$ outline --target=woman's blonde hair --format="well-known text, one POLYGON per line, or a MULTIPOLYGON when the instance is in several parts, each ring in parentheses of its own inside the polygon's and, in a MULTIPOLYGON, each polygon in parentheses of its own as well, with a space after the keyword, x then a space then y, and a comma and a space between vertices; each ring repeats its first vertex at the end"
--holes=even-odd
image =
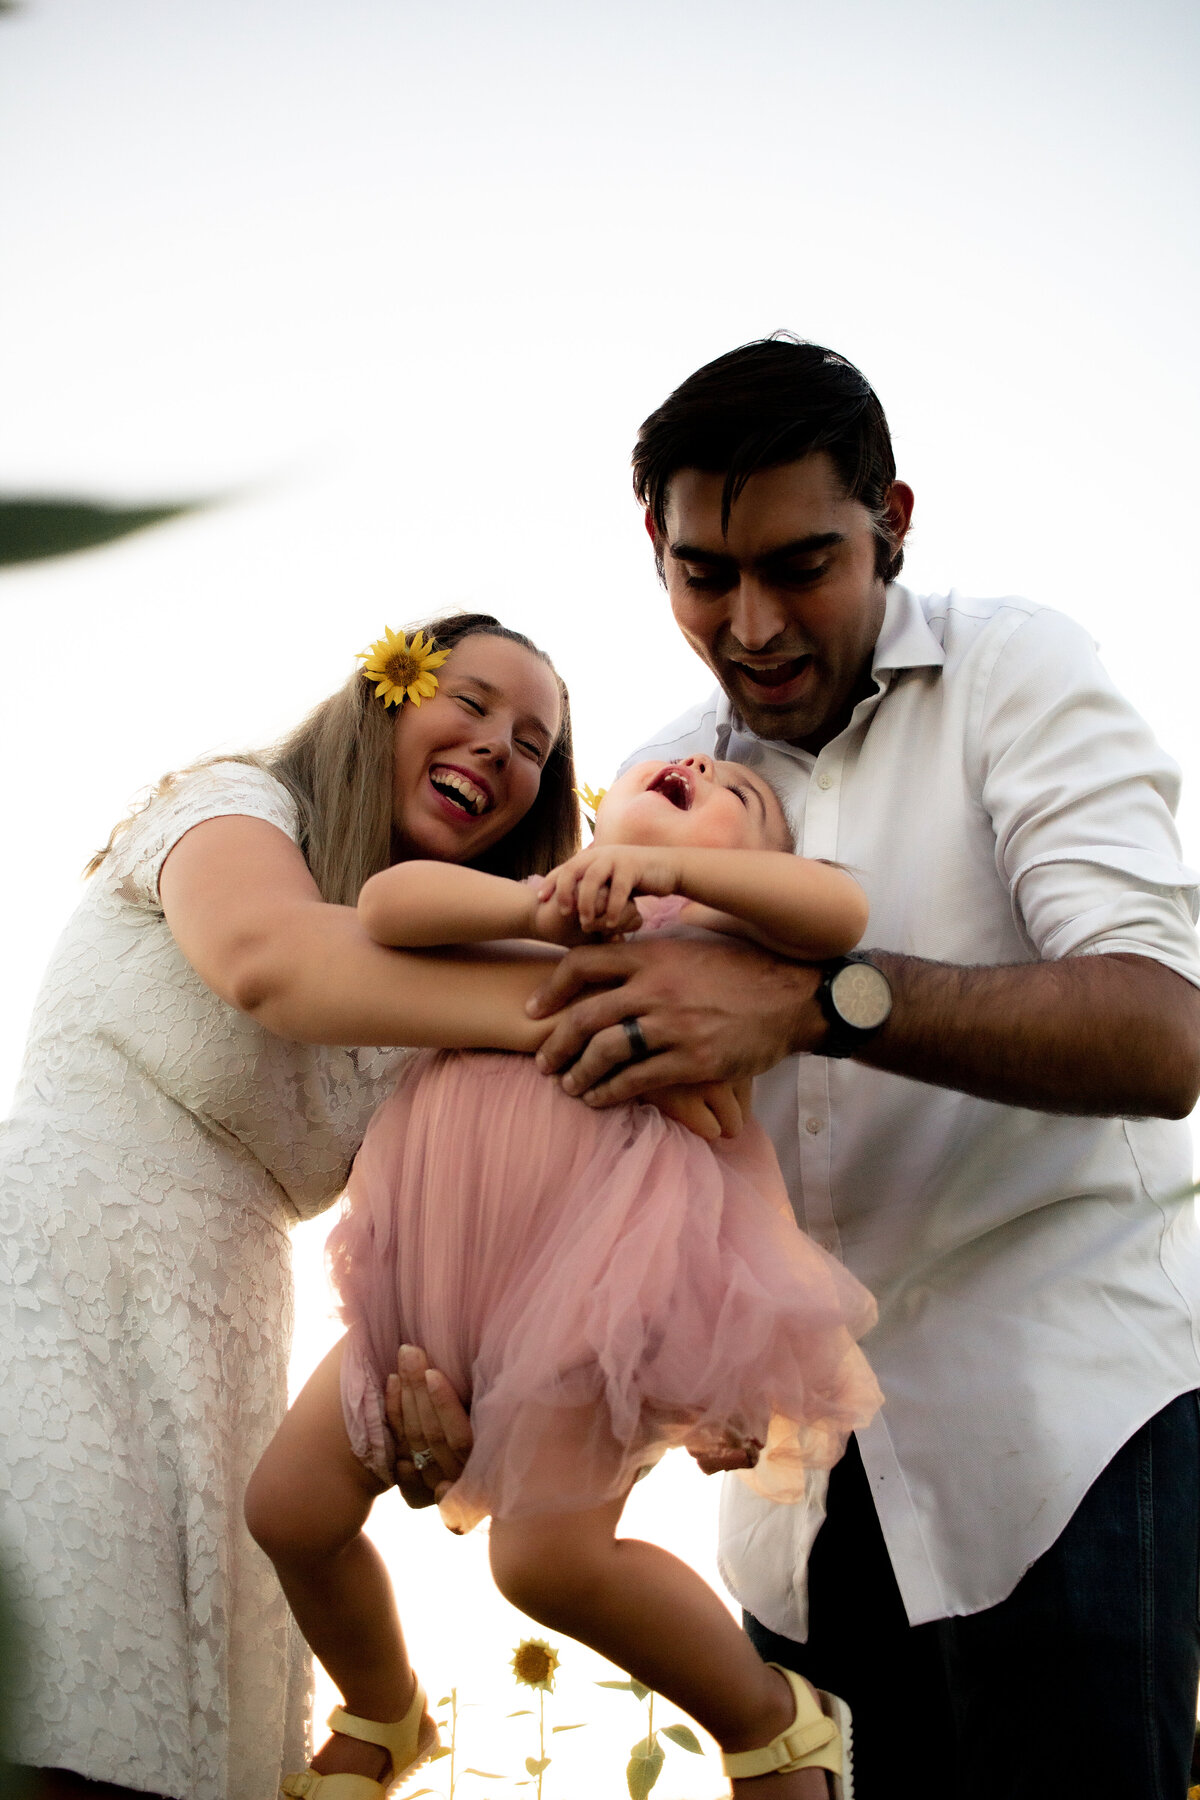
MULTIPOLYGON (((366 879, 396 861, 393 813, 394 757, 394 714, 375 696, 370 682, 357 670, 341 688, 321 703, 276 746, 265 751, 206 758, 162 779, 143 806, 116 825, 106 845, 88 864, 84 874, 94 874, 133 819, 186 775, 219 762, 239 762, 265 770, 288 790, 298 809, 300 847, 324 900, 353 906, 366 879)), ((549 870, 578 850, 580 835, 568 694, 549 657, 527 638, 485 613, 459 613, 428 622, 439 649, 450 649, 471 635, 489 635, 515 642, 540 658, 554 672, 561 698, 560 730, 544 766, 537 796, 525 817, 474 865, 515 879, 549 870)))

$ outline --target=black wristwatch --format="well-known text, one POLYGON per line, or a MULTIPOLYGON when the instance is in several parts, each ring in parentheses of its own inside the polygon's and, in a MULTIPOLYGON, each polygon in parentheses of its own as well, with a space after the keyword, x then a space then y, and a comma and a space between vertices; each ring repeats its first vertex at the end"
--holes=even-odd
POLYGON ((886 975, 864 952, 853 952, 824 964, 816 998, 828 1023, 826 1039, 815 1053, 836 1058, 852 1056, 878 1032, 889 1017, 892 1006, 892 991, 886 975))

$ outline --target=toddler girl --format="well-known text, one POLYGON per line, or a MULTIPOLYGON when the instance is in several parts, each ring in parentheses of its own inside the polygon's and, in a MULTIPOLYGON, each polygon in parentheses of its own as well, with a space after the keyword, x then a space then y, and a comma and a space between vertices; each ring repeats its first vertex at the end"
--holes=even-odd
MULTIPOLYGON (((406 1656, 386 1573, 362 1529, 374 1497, 395 1480, 383 1395, 401 1343, 418 1343, 470 1406, 474 1443, 462 1475, 440 1504, 446 1521, 460 1530, 491 1514, 491 1567, 502 1593, 539 1623, 582 1640, 691 1714, 718 1740, 736 1793, 770 1775, 770 1800, 850 1796, 846 1707, 760 1658, 701 1578, 662 1549, 615 1536, 631 1482, 670 1445, 751 1444, 762 1452, 748 1478, 774 1499, 799 1499, 807 1468, 829 1468, 880 1398, 855 1340, 874 1320, 870 1295, 796 1228, 770 1144, 753 1120, 734 1138, 712 1143, 641 1102, 599 1111, 570 1100, 523 1055, 418 1052, 371 1123, 349 1182, 350 1210, 330 1242, 348 1332, 305 1387, 255 1473, 246 1502, 249 1527, 273 1560, 301 1630, 347 1701, 311 1771, 285 1780, 283 1793, 321 1800, 375 1800, 436 1746, 436 1731, 406 1656)), ((377 942, 414 947, 525 938, 561 946, 639 928, 740 931, 806 961, 845 954, 866 928, 866 903, 856 883, 838 868, 795 858, 777 796, 753 770, 696 756, 635 766, 612 787, 598 811, 595 844, 546 876, 522 884, 458 865, 406 861, 371 878, 358 901, 362 923, 377 942)))

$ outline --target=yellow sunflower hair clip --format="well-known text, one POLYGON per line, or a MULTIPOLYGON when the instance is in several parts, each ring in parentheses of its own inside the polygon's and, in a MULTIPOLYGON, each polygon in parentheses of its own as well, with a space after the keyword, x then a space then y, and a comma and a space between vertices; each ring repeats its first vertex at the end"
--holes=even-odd
POLYGON ((605 797, 607 789, 594 790, 584 782, 572 790, 582 804, 585 817, 594 834, 596 826, 596 815, 600 805, 605 797))
POLYGON ((397 633, 386 627, 384 637, 370 645, 369 649, 356 655, 365 662, 362 674, 367 680, 376 682, 375 696, 383 699, 385 706, 400 706, 407 696, 418 708, 423 698, 433 697, 440 683, 432 671, 444 663, 451 652, 437 649, 433 637, 425 638, 421 630, 415 631, 410 644, 403 632, 397 633))

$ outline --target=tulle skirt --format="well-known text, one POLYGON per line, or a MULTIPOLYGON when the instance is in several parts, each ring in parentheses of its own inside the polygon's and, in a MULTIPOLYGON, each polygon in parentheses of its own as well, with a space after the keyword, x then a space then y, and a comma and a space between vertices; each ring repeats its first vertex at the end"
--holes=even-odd
POLYGON ((749 1480, 763 1493, 786 1502, 803 1496, 805 1469, 830 1467, 881 1402, 877 1384, 856 1342, 875 1320, 874 1302, 859 1282, 796 1228, 771 1143, 753 1120, 736 1139, 709 1145, 643 1103, 598 1112, 567 1096, 525 1056, 496 1053, 421 1052, 371 1122, 350 1179, 348 1210, 330 1238, 331 1265, 348 1331, 342 1369, 344 1417, 356 1454, 386 1483, 394 1479, 393 1451, 384 1416, 384 1391, 401 1343, 419 1344, 470 1409, 475 1441, 465 1471, 442 1506, 447 1522, 464 1529, 490 1513, 501 1518, 588 1508, 614 1498, 667 1447, 755 1439, 765 1447, 749 1480))

